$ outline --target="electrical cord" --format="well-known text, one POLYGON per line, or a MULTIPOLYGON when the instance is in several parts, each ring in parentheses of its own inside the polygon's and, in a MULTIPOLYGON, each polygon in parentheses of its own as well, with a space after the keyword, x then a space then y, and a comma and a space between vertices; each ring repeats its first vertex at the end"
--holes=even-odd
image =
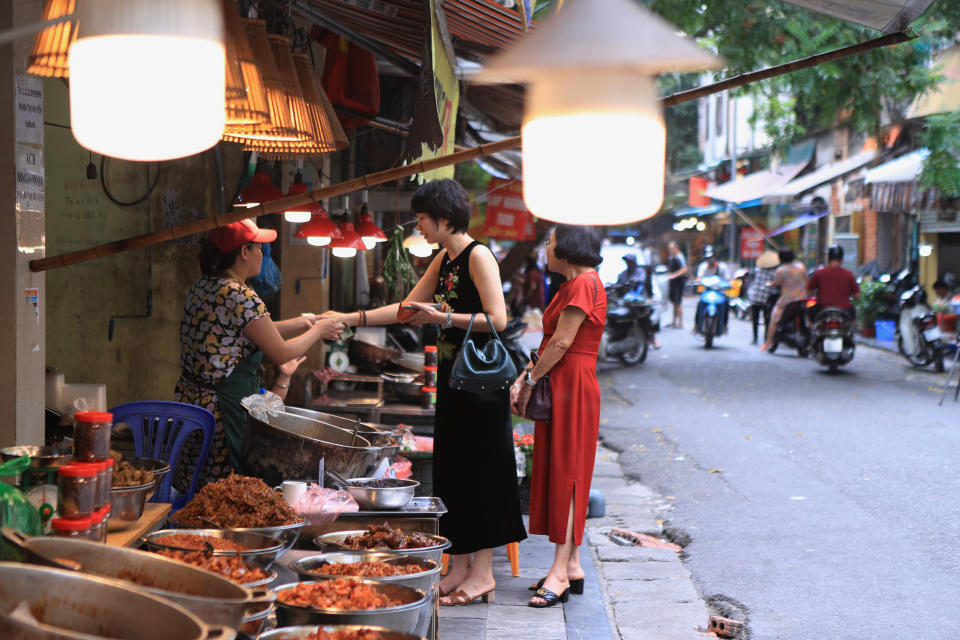
MULTIPOLYGON (((119 200, 113 196, 106 183, 106 164, 107 156, 101 156, 100 167, 100 179, 102 190, 109 200, 117 206, 126 207, 136 206, 148 199, 154 190, 158 183, 160 174, 160 164, 156 162, 157 166, 156 174, 152 183, 144 195, 136 200, 125 202, 119 200)), ((149 164, 146 164, 148 181, 149 179, 149 164)))

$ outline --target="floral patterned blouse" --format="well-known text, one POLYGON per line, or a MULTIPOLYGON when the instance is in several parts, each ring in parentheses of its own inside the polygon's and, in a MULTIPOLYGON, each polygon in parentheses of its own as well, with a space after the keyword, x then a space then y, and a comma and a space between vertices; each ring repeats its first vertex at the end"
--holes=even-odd
POLYGON ((196 282, 187 296, 180 333, 180 365, 183 373, 213 386, 231 374, 238 361, 256 351, 256 346, 243 333, 244 328, 252 321, 268 314, 266 307, 254 290, 247 285, 231 279, 205 276, 196 282))

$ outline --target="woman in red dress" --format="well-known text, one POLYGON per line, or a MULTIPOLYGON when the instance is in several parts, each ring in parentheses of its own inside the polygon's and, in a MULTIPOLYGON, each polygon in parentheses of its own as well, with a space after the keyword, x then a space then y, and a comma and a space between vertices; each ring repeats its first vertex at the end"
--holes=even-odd
POLYGON ((567 600, 570 592, 582 594, 584 573, 579 560, 579 548, 583 537, 599 427, 601 394, 596 376, 597 355, 605 323, 607 302, 604 288, 595 268, 600 262, 601 235, 594 227, 561 225, 552 232, 547 247, 548 269, 567 278, 545 311, 543 321, 544 334, 537 363, 529 363, 511 389, 512 410, 523 416, 533 388, 542 376, 549 374, 552 392, 552 418, 550 422, 536 422, 529 528, 530 533, 547 535, 556 546, 554 561, 546 577, 530 588, 537 592, 527 604, 536 608, 548 607, 567 600))

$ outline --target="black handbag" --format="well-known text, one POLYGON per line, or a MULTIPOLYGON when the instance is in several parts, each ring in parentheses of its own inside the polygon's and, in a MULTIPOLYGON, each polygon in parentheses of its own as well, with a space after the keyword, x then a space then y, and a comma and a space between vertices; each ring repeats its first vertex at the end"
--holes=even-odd
POLYGON ((498 336, 488 315, 484 312, 492 337, 483 348, 479 349, 471 338, 471 331, 476 314, 472 314, 461 348, 453 364, 449 379, 450 388, 477 394, 505 389, 517 378, 517 370, 515 364, 498 336))

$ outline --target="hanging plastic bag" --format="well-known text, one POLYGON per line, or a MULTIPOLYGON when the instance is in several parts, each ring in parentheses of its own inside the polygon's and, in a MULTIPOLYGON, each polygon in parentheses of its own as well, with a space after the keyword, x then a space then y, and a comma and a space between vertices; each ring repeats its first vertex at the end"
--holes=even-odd
POLYGON ((269 417, 278 415, 286 410, 282 399, 271 391, 264 391, 263 393, 251 395, 241 399, 241 405, 255 418, 263 422, 269 422, 269 417))
MULTIPOLYGON (((9 527, 29 536, 36 536, 43 534, 41 519, 39 513, 29 502, 20 490, 4 482, 0 482, 0 526, 9 527)), ((0 465, 0 476, 14 476, 24 473, 30 466, 30 459, 27 455, 9 461, 0 465)), ((20 561, 21 557, 18 551, 0 539, 0 560, 9 561, 20 561)))
POLYGON ((263 257, 260 272, 255 276, 249 279, 251 285, 260 297, 267 297, 279 292, 282 282, 282 275, 277 265, 272 259, 270 246, 269 242, 262 245, 263 257))

